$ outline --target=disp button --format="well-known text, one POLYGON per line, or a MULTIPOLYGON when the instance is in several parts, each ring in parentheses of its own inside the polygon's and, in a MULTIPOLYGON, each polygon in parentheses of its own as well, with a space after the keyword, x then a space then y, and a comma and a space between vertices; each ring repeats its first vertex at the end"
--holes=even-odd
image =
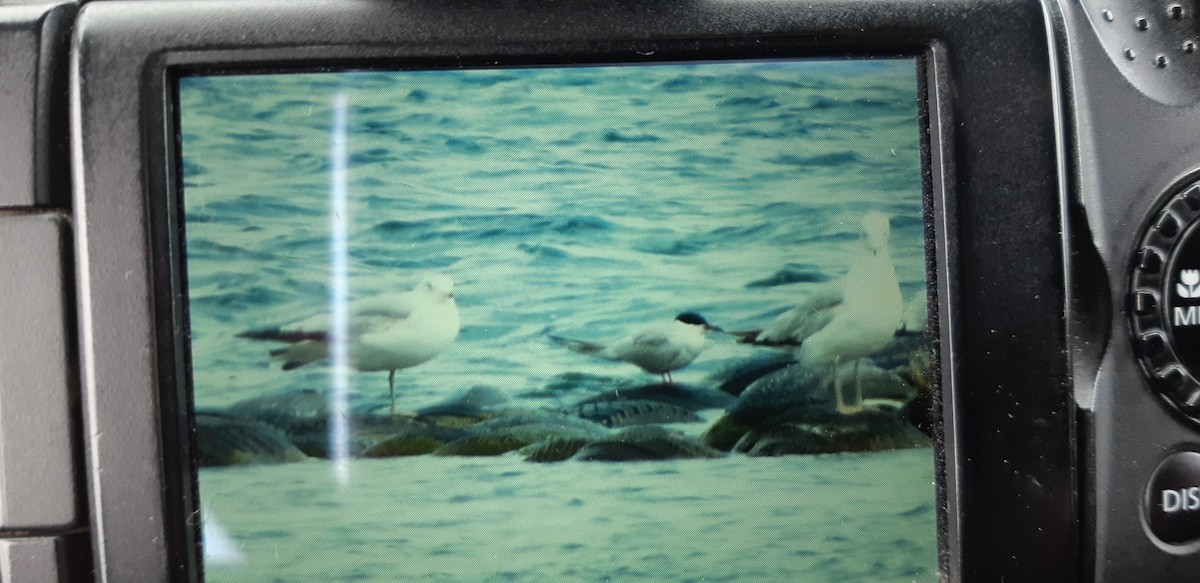
POLYGON ((1200 452, 1180 452, 1171 455, 1160 464, 1151 477, 1144 496, 1144 514, 1150 530, 1159 539, 1165 543, 1179 545, 1200 539, 1200 452))

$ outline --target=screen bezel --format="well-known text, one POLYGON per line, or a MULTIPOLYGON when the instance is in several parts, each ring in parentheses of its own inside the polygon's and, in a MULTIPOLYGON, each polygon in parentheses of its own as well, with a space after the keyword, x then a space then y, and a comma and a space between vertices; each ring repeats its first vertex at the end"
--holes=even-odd
POLYGON ((940 332, 944 437, 939 472, 941 569, 954 581, 1006 576, 1022 580, 1074 581, 1078 554, 1073 434, 1065 343, 1061 201, 1057 170, 1055 110, 1048 39, 1040 6, 1033 2, 953 3, 932 8, 918 2, 835 1, 814 5, 669 2, 593 5, 519 2, 492 7, 430 1, 329 3, 259 1, 198 3, 110 2, 85 6, 77 26, 73 62, 73 134, 89 497, 98 574, 101 580, 184 580, 197 572, 197 521, 191 519, 195 471, 188 462, 187 369, 173 86, 181 72, 313 70, 413 65, 421 68, 815 56, 918 56, 926 103, 927 184, 934 213, 930 232, 940 332))

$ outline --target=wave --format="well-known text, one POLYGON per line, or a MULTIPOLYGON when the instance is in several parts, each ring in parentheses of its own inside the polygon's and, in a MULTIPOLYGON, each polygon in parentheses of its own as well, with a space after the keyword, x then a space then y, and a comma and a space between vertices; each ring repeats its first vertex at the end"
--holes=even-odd
POLYGON ((772 164, 792 166, 800 166, 837 167, 860 163, 864 161, 861 155, 853 151, 842 151, 808 156, 802 156, 790 154, 781 154, 765 161, 772 164))
POLYGON ((210 240, 193 236, 188 239, 187 246, 187 253, 189 260, 200 259, 218 259, 225 260, 239 258, 256 260, 269 260, 275 258, 270 254, 264 253, 237 246, 220 243, 210 240))
POLYGON ((704 154, 695 150, 687 149, 674 152, 681 163, 709 166, 729 166, 733 164, 733 158, 729 156, 719 156, 704 154))
POLYGON ((190 302, 194 305, 200 305, 209 308, 218 308, 224 311, 240 311, 283 303, 289 297, 278 290, 259 285, 229 292, 205 295, 191 295, 190 302))
POLYGON ((602 139, 607 142, 620 143, 638 143, 657 142, 662 141, 662 137, 652 134, 629 134, 614 130, 610 130, 603 133, 602 139))
POLYGON ((397 160, 398 159, 389 149, 383 148, 372 148, 372 149, 354 152, 349 157, 349 165, 356 166, 397 160))
POLYGON ((319 217, 325 215, 325 208, 313 208, 289 203, 281 197, 266 196, 266 194, 244 194, 233 200, 218 200, 205 205, 212 214, 246 215, 268 217, 319 217))
MULTIPOLYGON (((615 228, 613 224, 603 218, 588 215, 555 217, 533 214, 495 214, 491 215, 457 216, 421 221, 387 220, 372 226, 369 231, 377 234, 394 235, 404 235, 399 239, 412 241, 449 240, 472 240, 483 241, 496 239, 517 238, 523 241, 533 236, 544 236, 547 232, 570 236, 594 236, 610 232, 615 228)), ((396 237, 387 237, 390 241, 396 237)))
POLYGON ((452 267, 460 261, 462 257, 446 255, 428 254, 396 255, 392 249, 359 246, 351 251, 350 255, 357 265, 389 271, 427 271, 446 270, 452 267))
POLYGON ((457 137, 452 137, 445 140, 444 145, 447 150, 454 153, 474 155, 478 155, 487 152, 488 148, 477 140, 457 137))
POLYGON ((729 244, 744 244, 764 240, 775 231, 776 227, 773 223, 759 223, 755 224, 720 227, 701 233, 681 237, 652 235, 636 242, 632 246, 634 250, 658 255, 685 256, 694 255, 711 248, 729 244))
POLYGON ((748 282, 745 287, 750 288, 763 288, 795 283, 822 283, 832 279, 817 266, 808 264, 789 264, 768 277, 748 282))
POLYGON ((783 104, 773 96, 744 96, 742 97, 735 97, 721 100, 716 103, 716 107, 728 109, 748 109, 759 110, 775 108, 783 104))
POLYGON ((516 247, 520 250, 532 256, 536 259, 555 260, 568 259, 571 255, 562 249, 549 245, 542 245, 526 243, 521 243, 516 247))

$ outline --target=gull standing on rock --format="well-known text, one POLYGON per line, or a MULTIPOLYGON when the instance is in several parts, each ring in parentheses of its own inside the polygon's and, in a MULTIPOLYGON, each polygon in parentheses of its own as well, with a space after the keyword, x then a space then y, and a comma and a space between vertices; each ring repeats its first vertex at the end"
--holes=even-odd
MULTIPOLYGON (((460 332, 460 314, 453 294, 454 284, 452 279, 443 275, 434 275, 427 278, 409 292, 385 294, 356 301, 350 304, 347 339, 350 365, 360 372, 389 371, 388 379, 391 413, 395 413, 394 377, 397 370, 413 367, 430 360, 452 344, 460 332)), ((282 370, 291 370, 329 357, 331 336, 331 319, 326 313, 288 326, 242 332, 237 336, 255 340, 282 342, 290 345, 269 351, 273 360, 282 360, 282 370)))
POLYGON ((840 279, 818 290, 802 304, 782 314, 760 332, 742 340, 761 345, 795 346, 794 353, 800 365, 807 367, 822 366, 832 367, 837 408, 845 414, 861 411, 862 395, 858 369, 860 359, 871 355, 885 347, 903 325, 903 303, 898 280, 890 249, 890 221, 887 215, 874 211, 864 214, 861 225, 861 248, 851 261, 848 273, 840 279), (839 363, 854 362, 855 402, 846 404, 837 370, 839 363))
POLYGON ((691 364, 704 348, 706 342, 705 331, 721 331, 710 324, 699 314, 692 312, 684 312, 670 321, 651 325, 635 333, 606 344, 549 336, 552 340, 578 353, 591 355, 608 360, 626 362, 637 366, 649 373, 661 375, 664 385, 673 382, 670 373, 691 364))

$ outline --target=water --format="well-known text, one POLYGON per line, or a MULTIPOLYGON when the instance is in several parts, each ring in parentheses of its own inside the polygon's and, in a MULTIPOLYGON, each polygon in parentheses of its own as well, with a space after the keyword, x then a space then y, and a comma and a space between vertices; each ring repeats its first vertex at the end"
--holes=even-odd
MULTIPOLYGON (((906 300, 923 303, 925 288, 916 64, 912 59, 601 68, 393 72, 185 78, 180 85, 192 355, 197 409, 217 409, 257 395, 332 386, 330 367, 315 365, 284 373, 267 359, 268 345, 237 339, 235 333, 328 312, 338 261, 344 259, 350 297, 406 290, 431 271, 455 277, 464 330, 452 346, 430 362, 397 373, 398 409, 415 410, 474 386, 498 387, 527 407, 562 406, 580 395, 544 390, 570 372, 629 387, 655 380, 633 366, 586 358, 547 341, 549 334, 599 341, 691 309, 726 329, 759 328, 824 282, 845 273, 863 211, 880 210, 891 216, 893 256, 906 300), (345 103, 345 159, 332 156, 336 103, 345 103), (345 209, 331 213, 338 172, 344 173, 345 209), (345 232, 347 255, 331 253, 337 232, 345 232), (794 283, 770 285, 780 275, 794 283)), ((201 470, 200 489, 204 509, 227 529, 242 558, 229 566, 209 565, 209 581, 721 581, 933 581, 936 562, 933 457, 928 449, 879 454, 604 464, 530 464, 511 457, 354 460, 336 477, 329 462, 201 470)), ((703 354, 674 378, 702 387, 714 371, 764 351, 714 336, 703 354)), ((355 406, 387 406, 386 373, 352 373, 347 380, 355 406)))
POLYGON ((577 462, 531 464, 512 457, 461 459, 432 457, 353 461, 351 486, 337 488, 324 462, 204 471, 202 477, 205 505, 237 538, 245 557, 241 565, 208 568, 209 581, 346 581, 517 582, 582 581, 693 582, 892 582, 933 581, 935 507, 931 494, 932 473, 928 449, 897 452, 819 457, 798 456, 610 464, 577 462))

